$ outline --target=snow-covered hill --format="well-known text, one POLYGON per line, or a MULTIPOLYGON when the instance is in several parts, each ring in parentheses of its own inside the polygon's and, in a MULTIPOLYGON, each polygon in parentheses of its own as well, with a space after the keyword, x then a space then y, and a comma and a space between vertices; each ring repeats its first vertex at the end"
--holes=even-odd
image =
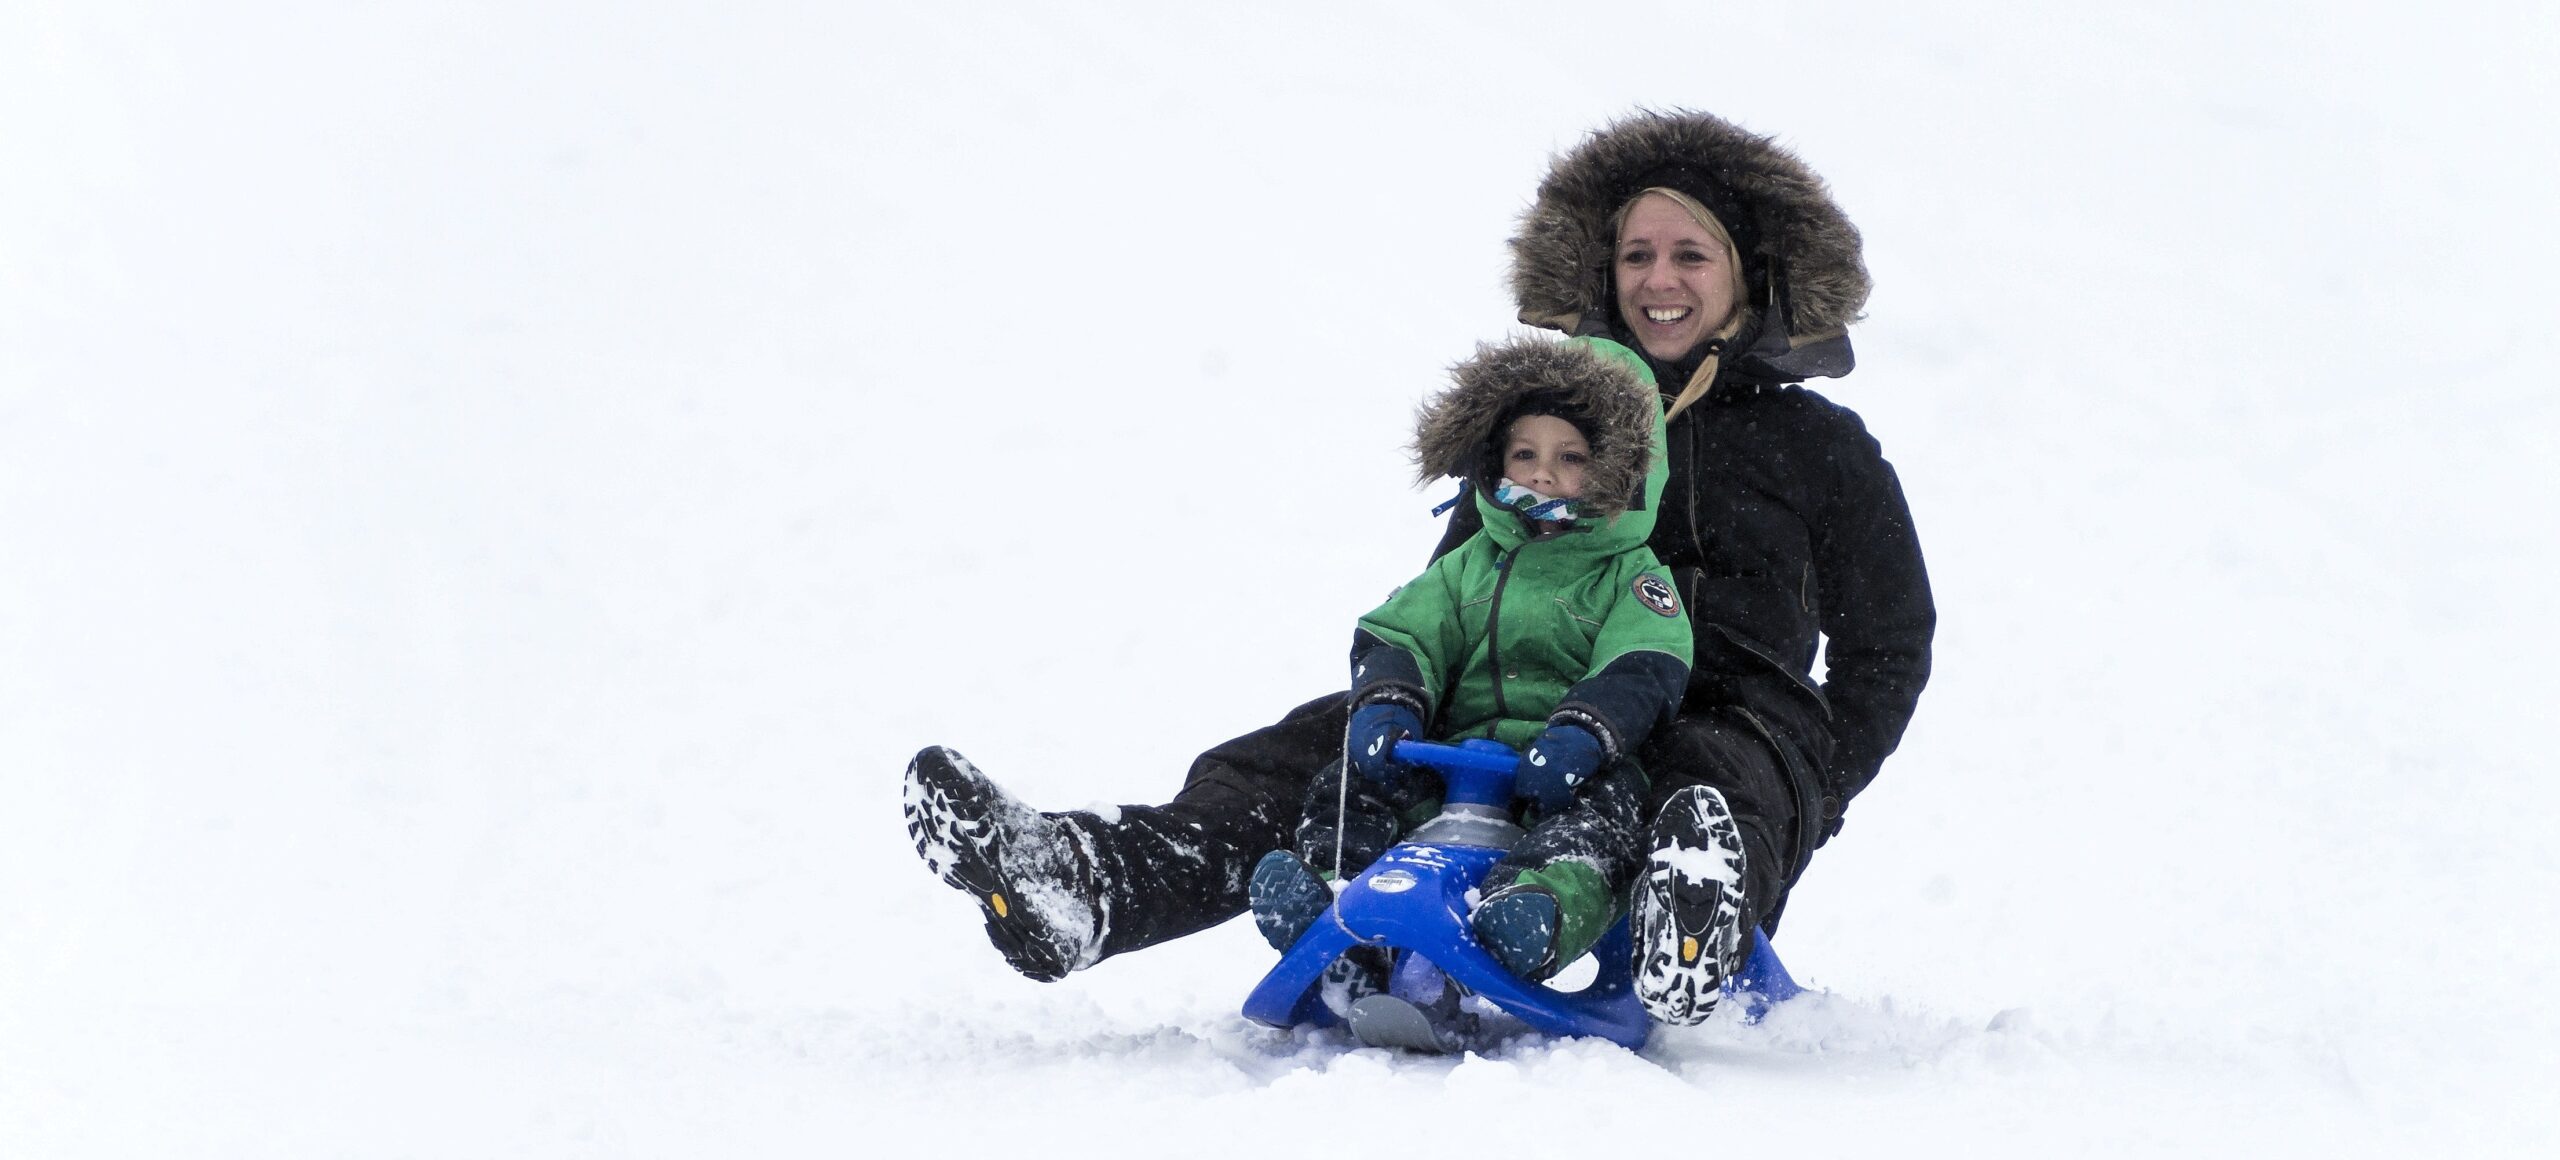
POLYGON ((2524 1154, 2554 1144, 2552 762, 2555 512, 2555 17, 2549 5, 2325 6, 2257 0, 2074 10, 2027 3, 1522 6, 1029 6, 462 4, 21 4, 0 51, 0 1156, 826 1156, 1028 1144, 1048 1155, 1264 1155, 1437 1143, 1857 1155, 2524 1154), (1865 232, 1876 286, 1855 376, 1825 391, 1867 418, 1910 492, 1943 610, 1937 674, 1906 743, 1800 889, 1778 946, 1821 994, 1762 1023, 1662 1033, 1642 1056, 1587 1042, 1426 1061, 1260 1031, 1234 1010, 1270 954, 1237 923, 1043 987, 1011 976, 899 832, 897 773, 919 745, 950 743, 1045 807, 1164 799, 1195 752, 1337 685, 1348 621, 1420 566, 1435 532, 1399 452, 1412 406, 1473 343, 1509 332, 1502 241, 1551 153, 1636 105, 1700 107, 1780 135, 1826 175, 1865 232), (1140 530, 1058 516, 1063 495, 1118 501, 1140 530))

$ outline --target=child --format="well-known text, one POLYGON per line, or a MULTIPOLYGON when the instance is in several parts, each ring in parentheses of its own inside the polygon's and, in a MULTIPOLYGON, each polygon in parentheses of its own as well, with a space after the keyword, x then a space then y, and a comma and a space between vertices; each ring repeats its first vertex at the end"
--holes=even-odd
POLYGON ((1257 865, 1249 888, 1258 928, 1285 951, 1331 901, 1325 880, 1354 877, 1411 826, 1438 811, 1439 776, 1389 760, 1397 738, 1494 738, 1522 751, 1515 789, 1528 800, 1528 832, 1485 879, 1471 921, 1480 942, 1515 974, 1542 979, 1578 957, 1600 937, 1643 860, 1645 775, 1630 757, 1648 733, 1678 709, 1692 658, 1692 632, 1667 572, 1646 545, 1668 469, 1662 446, 1662 408, 1649 371, 1629 350, 1602 339, 1576 339, 1560 344, 1525 339, 1486 348, 1455 369, 1455 384, 1423 408, 1414 445, 1422 479, 1459 477, 1483 516, 1483 526, 1360 621, 1352 649, 1352 709, 1343 758, 1311 783, 1293 850, 1273 851, 1257 865))

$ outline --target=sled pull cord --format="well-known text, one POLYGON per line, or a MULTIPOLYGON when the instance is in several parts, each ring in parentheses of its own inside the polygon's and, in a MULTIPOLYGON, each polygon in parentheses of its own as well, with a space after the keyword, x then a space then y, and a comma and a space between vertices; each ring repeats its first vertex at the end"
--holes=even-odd
POLYGON ((1333 862, 1333 884, 1338 890, 1343 878, 1343 868, 1344 832, 1347 826, 1347 796, 1348 784, 1351 773, 1347 759, 1339 769, 1337 812, 1333 862))

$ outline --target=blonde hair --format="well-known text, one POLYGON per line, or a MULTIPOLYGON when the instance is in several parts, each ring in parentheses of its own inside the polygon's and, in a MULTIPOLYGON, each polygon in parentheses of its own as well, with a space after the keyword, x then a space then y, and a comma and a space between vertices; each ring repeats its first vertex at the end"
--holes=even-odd
MULTIPOLYGON (((1679 206, 1724 249, 1734 305, 1733 313, 1711 337, 1717 341, 1728 341, 1741 331, 1750 316, 1748 285, 1743 274, 1740 252, 1726 226, 1700 200, 1672 187, 1657 186, 1646 188, 1630 198, 1611 216, 1613 265, 1615 246, 1635 205, 1648 195, 1659 195, 1679 206)), ((1666 424, 1707 393, 1721 365, 1721 354, 1710 354, 1700 364, 1666 411, 1666 424)), ((1625 305, 1619 302, 1618 309, 1623 317, 1625 305)))

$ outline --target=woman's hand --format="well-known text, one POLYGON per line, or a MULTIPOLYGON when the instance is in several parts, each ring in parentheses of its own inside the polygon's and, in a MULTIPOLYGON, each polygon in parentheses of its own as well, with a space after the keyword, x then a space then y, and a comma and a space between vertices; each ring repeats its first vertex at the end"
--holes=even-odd
POLYGON ((1515 771, 1515 795, 1534 798, 1543 814, 1553 814, 1571 805, 1577 788, 1597 771, 1604 755, 1601 741, 1590 730, 1573 724, 1552 724, 1523 752, 1515 771))

